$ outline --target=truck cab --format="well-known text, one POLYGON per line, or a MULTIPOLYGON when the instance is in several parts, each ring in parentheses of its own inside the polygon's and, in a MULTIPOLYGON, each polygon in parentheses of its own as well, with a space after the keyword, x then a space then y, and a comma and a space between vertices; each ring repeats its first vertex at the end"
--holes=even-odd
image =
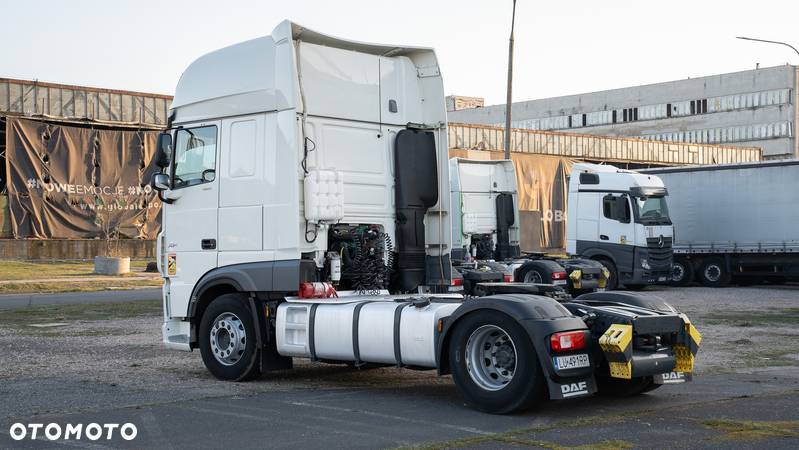
POLYGON ((569 182, 569 192, 567 234, 567 252, 600 261, 610 272, 609 289, 623 286, 632 290, 648 285, 667 283, 671 277, 673 229, 667 206, 667 189, 657 176, 617 168, 613 166, 580 163, 573 166, 569 182))

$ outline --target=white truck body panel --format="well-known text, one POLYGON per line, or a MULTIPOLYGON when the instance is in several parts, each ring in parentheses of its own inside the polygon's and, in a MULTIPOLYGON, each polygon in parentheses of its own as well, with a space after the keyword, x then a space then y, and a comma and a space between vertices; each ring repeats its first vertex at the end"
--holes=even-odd
MULTIPOLYGON (((450 191, 452 208, 453 244, 453 249, 468 248, 470 244, 470 236, 474 234, 492 234, 497 232, 496 199, 500 193, 511 194, 514 199, 514 204, 518 206, 518 197, 515 168, 511 160, 471 160, 460 158, 453 158, 449 160, 450 168, 450 191)), ((518 208, 514 208, 515 220, 509 231, 511 245, 519 245, 519 221, 518 208)))

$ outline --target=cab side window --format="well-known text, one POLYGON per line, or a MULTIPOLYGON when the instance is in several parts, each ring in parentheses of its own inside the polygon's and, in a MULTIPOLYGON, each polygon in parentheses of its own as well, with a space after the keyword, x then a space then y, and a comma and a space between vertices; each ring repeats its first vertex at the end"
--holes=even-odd
POLYGON ((173 188, 180 188, 210 182, 215 179, 217 136, 217 129, 215 125, 195 128, 181 129, 176 131, 175 148, 175 162, 173 174, 173 188))
POLYGON ((629 223, 631 214, 630 213, 629 199, 626 195, 616 196, 609 194, 603 197, 603 203, 602 208, 604 217, 624 223, 629 223))

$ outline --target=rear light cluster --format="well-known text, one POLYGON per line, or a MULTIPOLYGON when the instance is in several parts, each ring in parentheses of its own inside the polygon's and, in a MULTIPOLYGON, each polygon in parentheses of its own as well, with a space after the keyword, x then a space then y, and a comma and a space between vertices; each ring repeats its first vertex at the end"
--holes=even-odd
POLYGON ((505 274, 503 277, 503 281, 507 283, 513 282, 513 276, 511 275, 505 274))
POLYGON ((463 278, 453 278, 451 284, 453 286, 462 286, 463 284, 463 278))
POLYGON ((565 271, 561 271, 557 272, 553 272, 552 275, 552 280, 566 280, 567 276, 567 275, 565 271))
POLYGON ((300 298, 325 298, 338 297, 338 294, 332 284, 324 282, 300 282, 298 294, 300 298))
POLYGON ((551 349, 556 352, 563 352, 584 349, 586 344, 585 339, 585 331, 572 331, 570 332, 562 332, 551 335, 550 339, 551 349))

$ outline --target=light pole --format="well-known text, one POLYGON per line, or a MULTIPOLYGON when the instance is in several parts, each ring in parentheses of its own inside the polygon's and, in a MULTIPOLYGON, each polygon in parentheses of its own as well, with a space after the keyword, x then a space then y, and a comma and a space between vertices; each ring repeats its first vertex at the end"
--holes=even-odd
POLYGON ((740 36, 735 38, 737 38, 737 39, 753 41, 760 42, 776 44, 782 45, 786 46, 790 48, 799 55, 799 50, 793 46, 787 43, 778 41, 767 40, 748 37, 744 37, 740 36))
POLYGON ((511 116, 512 94, 513 61, 514 36, 515 14, 516 0, 513 0, 513 7, 511 29, 509 41, 509 55, 508 60, 507 83, 506 113, 505 128, 504 155, 505 159, 510 159, 511 127, 511 116))

